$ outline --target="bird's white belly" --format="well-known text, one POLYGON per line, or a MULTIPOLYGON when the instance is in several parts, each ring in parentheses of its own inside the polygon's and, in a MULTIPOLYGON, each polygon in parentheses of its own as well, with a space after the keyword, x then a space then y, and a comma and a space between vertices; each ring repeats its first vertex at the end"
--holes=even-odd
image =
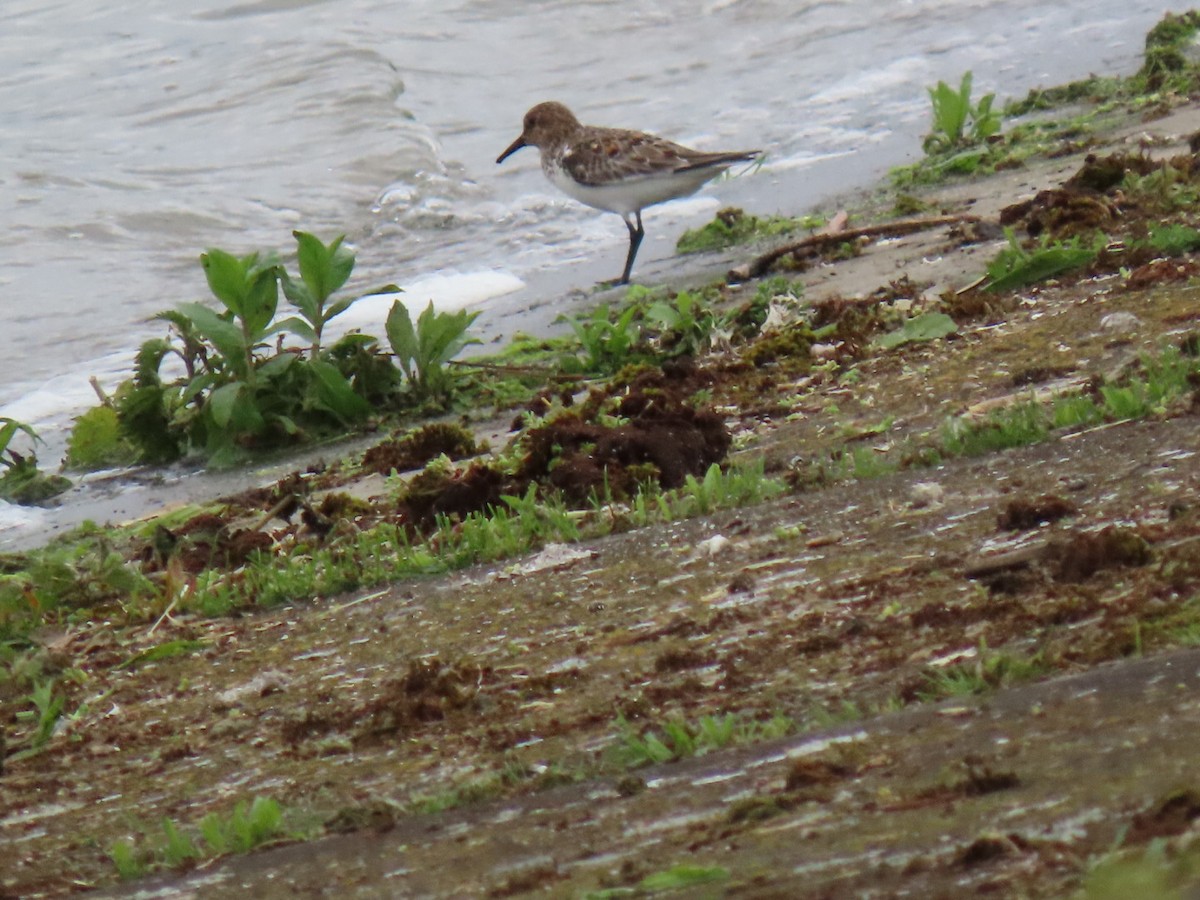
POLYGON ((591 207, 616 213, 625 216, 655 204, 690 195, 719 172, 715 170, 691 170, 683 172, 669 172, 623 180, 601 185, 586 185, 575 181, 564 169, 549 165, 545 170, 550 181, 567 195, 591 207))

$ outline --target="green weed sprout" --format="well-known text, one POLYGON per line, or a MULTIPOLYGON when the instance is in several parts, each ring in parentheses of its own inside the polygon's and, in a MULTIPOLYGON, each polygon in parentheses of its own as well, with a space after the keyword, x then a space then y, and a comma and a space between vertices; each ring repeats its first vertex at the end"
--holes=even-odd
POLYGON ((450 389, 450 376, 446 366, 466 345, 481 343, 478 339, 468 337, 467 329, 481 313, 462 310, 455 312, 434 312, 432 300, 418 318, 415 326, 406 307, 398 300, 393 303, 386 321, 386 332, 393 351, 418 400, 447 399, 450 389))
POLYGON ((969 145, 982 143, 1000 131, 1000 117, 992 108, 995 97, 994 93, 985 95, 976 105, 971 105, 972 74, 969 70, 963 75, 957 92, 941 80, 936 87, 927 89, 931 100, 932 108, 932 132, 924 138, 923 148, 927 154, 942 153, 969 145))

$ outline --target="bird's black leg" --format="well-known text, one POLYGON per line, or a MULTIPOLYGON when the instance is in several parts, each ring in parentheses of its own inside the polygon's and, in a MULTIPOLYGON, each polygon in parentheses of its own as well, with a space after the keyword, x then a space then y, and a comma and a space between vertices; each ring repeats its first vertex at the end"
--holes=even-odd
POLYGON ((641 242, 645 234, 642 222, 640 210, 636 212, 636 229, 629 218, 624 218, 630 237, 630 244, 622 276, 614 284, 629 284, 632 267, 641 242))

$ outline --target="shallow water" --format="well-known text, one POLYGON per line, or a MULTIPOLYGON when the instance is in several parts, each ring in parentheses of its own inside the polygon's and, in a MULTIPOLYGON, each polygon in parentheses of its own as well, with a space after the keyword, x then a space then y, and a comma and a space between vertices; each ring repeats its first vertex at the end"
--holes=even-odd
MULTIPOLYGON (((620 222, 553 193, 529 149, 497 168, 494 157, 517 135, 524 110, 543 98, 563 99, 588 122, 645 128, 703 148, 764 147, 770 158, 762 172, 709 186, 697 197, 651 211, 638 270, 651 277, 683 228, 703 222, 722 203, 742 203, 757 211, 803 212, 917 154, 927 123, 926 85, 974 70, 976 91, 1020 96, 1031 86, 1137 67, 1144 32, 1172 5, 1164 2, 1035 3, 1030 0, 917 0, 885 5, 859 0, 665 2, 651 5, 624 0, 522 4, 299 0, 142 2, 133 10, 109 0, 9 0, 0 11, 0 74, 6 139, 0 149, 0 414, 14 415, 53 434, 94 398, 86 378, 94 374, 110 389, 125 375, 138 342, 164 330, 152 314, 208 293, 196 257, 203 248, 291 250, 293 228, 348 235, 360 258, 351 287, 398 282, 414 304, 484 305, 478 327, 488 339, 549 321, 565 286, 586 287, 619 269, 626 243, 620 222)), ((384 303, 346 323, 380 333, 384 303)))

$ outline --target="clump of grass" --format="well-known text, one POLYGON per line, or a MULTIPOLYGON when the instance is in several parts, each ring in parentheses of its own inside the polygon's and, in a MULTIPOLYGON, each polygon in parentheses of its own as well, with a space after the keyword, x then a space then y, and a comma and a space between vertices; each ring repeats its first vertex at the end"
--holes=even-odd
POLYGON ((1177 223, 1172 223, 1167 225, 1157 226, 1151 226, 1147 242, 1155 249, 1171 257, 1181 256, 1194 251, 1200 248, 1200 230, 1177 223))
POLYGON ((792 733, 796 724, 788 717, 779 714, 766 721, 757 721, 731 713, 719 716, 703 716, 694 723, 677 720, 667 720, 656 728, 650 727, 639 732, 623 717, 618 720, 619 734, 610 751, 611 760, 620 768, 632 768, 668 762, 699 755, 721 748, 766 740, 792 733))
POLYGON ((122 880, 138 878, 152 871, 165 868, 176 869, 210 858, 232 854, 242 854, 281 839, 302 836, 285 828, 283 808, 272 798, 258 797, 249 803, 239 802, 228 816, 212 813, 203 818, 196 829, 182 828, 167 816, 162 819, 159 834, 147 828, 140 845, 126 840, 118 840, 111 845, 108 854, 122 880))
POLYGON ((930 669, 925 675, 927 687, 918 693, 918 699, 925 703, 949 698, 977 695, 999 687, 1006 687, 1039 677, 1048 671, 1048 667, 1038 656, 1024 657, 1010 653, 990 650, 985 643, 981 642, 975 659, 940 669, 930 669))

